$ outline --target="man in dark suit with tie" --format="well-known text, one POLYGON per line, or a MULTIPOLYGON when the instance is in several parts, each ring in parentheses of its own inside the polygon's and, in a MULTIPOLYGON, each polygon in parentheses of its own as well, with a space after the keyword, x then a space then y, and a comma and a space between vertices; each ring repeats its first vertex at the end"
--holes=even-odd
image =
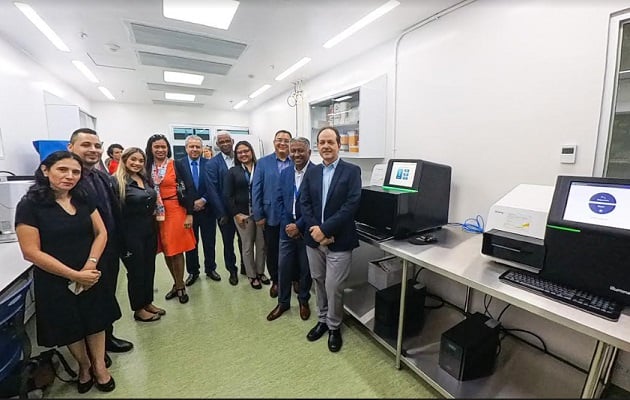
POLYGON ((307 320, 310 316, 310 310, 308 302, 310 298, 310 291, 312 283, 304 240, 305 226, 300 209, 299 196, 304 175, 308 169, 315 167, 310 161, 311 152, 309 140, 303 137, 292 138, 290 144, 290 154, 294 164, 294 168, 287 168, 282 171, 279 178, 277 196, 275 202, 278 206, 280 222, 280 237, 278 267, 278 278, 279 282, 278 295, 278 305, 267 315, 267 320, 271 321, 276 319, 290 308, 291 290, 291 283, 294 276, 298 276, 299 282, 298 300, 299 304, 299 313, 302 320, 307 320))
MULTIPOLYGON (((99 261, 99 265, 102 269, 102 277, 112 296, 115 296, 118 275, 120 266, 119 259, 120 243, 122 236, 118 231, 120 224, 120 211, 117 198, 114 192, 111 178, 108 173, 100 170, 96 167, 101 161, 101 156, 103 152, 102 143, 98 136, 96 131, 88 128, 80 128, 72 133, 67 149, 81 158, 83 166, 83 175, 82 186, 94 202, 106 226, 108 237, 106 247, 99 261)), ((115 337, 113 333, 113 325, 106 330, 106 351, 111 352, 126 352, 131 350, 133 346, 131 342, 115 337)))
POLYGON ((234 250, 234 240, 236 233, 236 227, 233 219, 229 216, 227 202, 223 195, 223 186, 224 178, 228 171, 234 164, 234 157, 233 150, 234 142, 229 133, 225 131, 217 131, 216 144, 221 151, 208 161, 206 169, 204 171, 204 177, 207 186, 211 188, 209 202, 217 218, 223 242, 224 256, 224 260, 226 268, 229 272, 229 283, 232 285, 238 285, 238 276, 236 264, 236 256, 234 250))
POLYGON ((343 292, 346 279, 349 275, 352 259, 352 250, 359 246, 354 220, 359 206, 361 194, 361 172, 359 167, 339 159, 340 135, 335 127, 321 128, 317 135, 317 147, 323 163, 308 169, 305 175, 300 192, 300 201, 302 216, 307 234, 305 236, 309 265, 316 292, 318 311, 318 322, 308 333, 306 338, 310 341, 318 340, 325 332, 329 331, 328 347, 331 352, 337 352, 342 348, 341 324, 344 312, 343 303, 343 292))
POLYGON ((186 138, 185 143, 186 156, 176 161, 176 168, 187 189, 193 200, 193 230, 197 244, 193 250, 186 252, 186 268, 189 275, 186 280, 186 286, 190 286, 196 282, 200 273, 200 266, 198 253, 199 241, 199 231, 201 235, 201 240, 203 244, 204 258, 204 271, 207 277, 215 281, 220 281, 222 277, 216 272, 215 251, 216 229, 216 217, 213 209, 208 202, 212 196, 210 192, 213 188, 207 185, 202 173, 207 167, 208 160, 202 157, 203 141, 199 136, 191 135, 186 138))

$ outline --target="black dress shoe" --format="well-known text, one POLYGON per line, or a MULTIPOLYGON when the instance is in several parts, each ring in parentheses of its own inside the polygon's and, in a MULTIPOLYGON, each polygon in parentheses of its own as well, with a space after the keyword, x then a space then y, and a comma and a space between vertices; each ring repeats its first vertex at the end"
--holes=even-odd
POLYGON ((110 380, 107 382, 103 384, 96 382, 95 385, 98 390, 104 392, 110 392, 114 390, 115 388, 115 383, 114 379, 110 375, 110 380))
POLYGON ((198 274, 189 274, 186 280, 185 279, 185 284, 186 286, 190 286, 194 284, 197 280, 199 276, 198 274))
POLYGON ((328 331, 328 327, 326 323, 318 322, 315 326, 315 327, 310 330, 307 335, 307 340, 311 341, 315 341, 319 339, 323 336, 324 333, 328 331))
POLYGON ((278 297, 278 287, 277 283, 274 282, 271 286, 270 289, 269 294, 271 298, 275 298, 278 297))
POLYGON ((105 342, 106 351, 111 352, 117 353, 128 352, 133 348, 133 344, 131 342, 121 339, 117 338, 112 335, 110 338, 106 338, 106 344, 105 342))
POLYGON ((215 281, 221 281, 221 277, 216 271, 212 271, 208 273, 207 272, 206 276, 215 281))
POLYGON ((177 289, 176 292, 178 299, 181 304, 184 304, 188 302, 189 301, 189 297, 186 292, 185 288, 181 288, 183 289, 177 289))
POLYGON ((230 275, 229 279, 229 283, 234 286, 236 286, 238 283, 238 277, 236 273, 237 272, 231 272, 230 275))
POLYGON ((176 297, 177 297, 177 292, 174 284, 172 288, 169 292, 167 292, 165 296, 165 300, 170 300, 176 297))
POLYGON ((105 364, 106 368, 110 368, 112 364, 112 360, 110 356, 106 353, 105 354, 105 364))
POLYGON ((268 321, 272 321, 280 317, 283 313, 289 309, 289 306, 285 306, 278 304, 266 317, 268 321))
POLYGON ((328 346, 329 351, 333 352, 337 352, 341 349, 342 345, 342 338, 341 334, 340 329, 336 329, 332 330, 332 329, 329 331, 328 346))

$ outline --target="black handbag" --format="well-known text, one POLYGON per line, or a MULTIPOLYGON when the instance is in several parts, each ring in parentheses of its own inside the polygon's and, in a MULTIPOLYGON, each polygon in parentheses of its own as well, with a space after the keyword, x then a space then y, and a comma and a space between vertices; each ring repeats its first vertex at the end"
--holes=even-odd
POLYGON ((186 191, 186 187, 184 181, 178 178, 177 181, 177 188, 176 186, 178 202, 181 206, 186 207, 186 199, 185 195, 186 191))

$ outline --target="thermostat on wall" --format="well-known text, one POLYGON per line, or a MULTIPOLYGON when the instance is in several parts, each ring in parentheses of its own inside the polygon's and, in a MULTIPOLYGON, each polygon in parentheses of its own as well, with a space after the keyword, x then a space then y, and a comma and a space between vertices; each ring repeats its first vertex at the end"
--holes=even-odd
POLYGON ((575 162, 577 149, 577 145, 563 145, 561 149, 561 153, 560 162, 564 164, 574 164, 575 162))

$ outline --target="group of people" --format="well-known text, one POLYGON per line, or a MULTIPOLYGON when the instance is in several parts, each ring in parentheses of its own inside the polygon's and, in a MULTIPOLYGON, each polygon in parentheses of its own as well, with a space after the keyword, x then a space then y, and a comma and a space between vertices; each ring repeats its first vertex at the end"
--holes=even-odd
POLYGON ((329 331, 328 348, 333 353, 342 348, 343 289, 350 270, 352 250, 359 245, 353 219, 360 202, 361 180, 359 167, 339 159, 340 135, 336 129, 328 127, 317 133, 317 147, 323 162, 317 166, 310 161, 310 141, 282 129, 274 135, 274 152, 257 160, 254 148, 247 140, 235 143, 228 132, 218 131, 215 142, 221 153, 205 159, 203 141, 197 136, 188 136, 185 143, 186 157, 173 161, 170 143, 164 134, 155 134, 149 138, 144 151, 136 146, 122 150, 112 177, 95 167, 101 160, 102 143, 94 130, 82 128, 72 133, 68 150, 54 152, 43 160, 35 173, 35 183, 17 206, 16 232, 25 259, 34 263, 37 333, 38 343, 45 347, 67 346, 79 365, 78 391, 83 394, 95 386, 103 392, 115 389, 114 380, 107 370, 111 361, 105 351, 128 351, 134 346, 130 342, 114 337, 112 324, 122 316, 115 294, 120 259, 127 269, 129 302, 136 322, 158 321, 167 312, 153 303, 156 254, 162 251, 174 284, 164 298, 189 302, 186 287, 195 283, 200 273, 198 250, 199 233, 204 252, 204 273, 213 280, 220 281, 215 258, 216 227, 222 234, 224 263, 232 286, 239 283, 234 241, 237 236, 242 266, 252 288, 259 289, 270 284, 270 296, 278 298, 276 307, 266 316, 272 322, 290 308, 291 288, 297 288, 300 318, 307 320, 310 316, 309 302, 311 285, 315 286, 318 322, 306 335, 313 342, 329 331))

